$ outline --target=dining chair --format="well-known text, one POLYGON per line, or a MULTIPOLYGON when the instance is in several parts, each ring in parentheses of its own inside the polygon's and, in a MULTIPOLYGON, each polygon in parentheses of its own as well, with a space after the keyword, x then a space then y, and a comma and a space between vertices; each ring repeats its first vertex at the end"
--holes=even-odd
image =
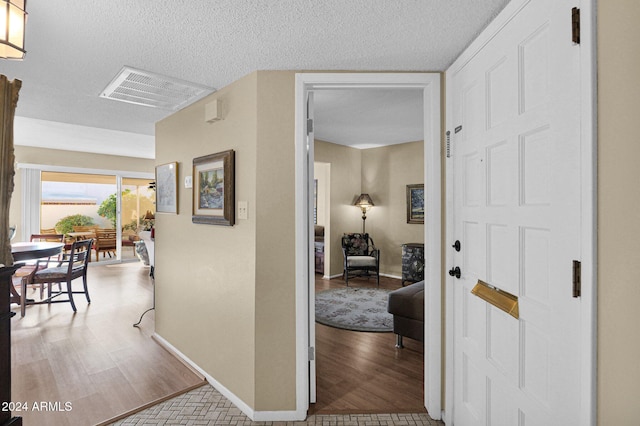
POLYGON ((108 254, 110 258, 112 253, 115 257, 116 249, 116 238, 117 234, 115 229, 97 229, 96 232, 96 238, 94 247, 96 259, 96 262, 99 261, 99 253, 102 252, 103 254, 103 259, 108 254))
MULTIPOLYGON (((21 282, 24 280, 28 280, 30 275, 34 273, 37 267, 44 270, 52 262, 56 262, 60 260, 61 256, 57 255, 50 257, 26 262, 26 264, 17 270, 13 275, 12 279, 14 286, 18 285, 18 287, 22 288, 21 282)), ((30 242, 64 242, 64 234, 51 234, 47 233, 45 234, 32 234, 30 238, 30 242)), ((45 285, 43 284, 38 284, 40 291, 40 299, 44 298, 43 297, 45 285)), ((37 287, 28 283, 27 283, 27 287, 37 287)))
POLYGON ((74 302, 73 294, 85 294, 88 303, 91 302, 88 289, 87 280, 87 269, 90 256, 93 239, 74 242, 68 254, 64 254, 62 260, 55 266, 42 269, 37 269, 32 276, 27 280, 22 280, 22 293, 26 293, 26 286, 29 284, 49 284, 47 298, 38 302, 28 302, 25 300, 21 304, 21 315, 24 316, 26 305, 37 304, 64 303, 69 302, 74 312, 78 311, 74 302), (83 284, 83 290, 73 290, 72 281, 78 278, 82 278, 83 284), (58 283, 61 285, 58 291, 52 294, 52 289, 51 284, 58 283), (67 299, 58 300, 57 297, 66 295, 67 299), (65 289, 62 289, 62 283, 66 284, 65 289))
MULTIPOLYGON (((61 234, 54 228, 41 228, 40 230, 40 234, 61 234)), ((70 244, 67 244, 67 239, 66 235, 63 241, 65 243, 65 247, 62 250, 66 252, 70 247, 70 244)))

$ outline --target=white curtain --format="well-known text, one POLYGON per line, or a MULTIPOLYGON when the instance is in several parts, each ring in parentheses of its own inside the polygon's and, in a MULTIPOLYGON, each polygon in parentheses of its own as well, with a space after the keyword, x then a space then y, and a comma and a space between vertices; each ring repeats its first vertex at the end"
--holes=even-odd
POLYGON ((31 235, 35 233, 40 233, 40 216, 41 194, 41 171, 38 169, 32 169, 26 168, 20 170, 22 181, 22 227, 21 241, 28 241, 31 235))

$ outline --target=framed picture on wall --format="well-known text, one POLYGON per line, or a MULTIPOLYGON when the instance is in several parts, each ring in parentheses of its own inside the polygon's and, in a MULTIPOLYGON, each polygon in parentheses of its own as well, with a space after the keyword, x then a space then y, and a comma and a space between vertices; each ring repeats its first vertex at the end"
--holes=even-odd
POLYGON ((178 181, 178 162, 173 162, 157 166, 155 170, 156 188, 156 212, 178 214, 178 199, 177 195, 178 181))
POLYGON ((406 186, 406 194, 407 216, 407 223, 414 224, 424 224, 424 184, 412 184, 406 186))
POLYGON ((233 150, 217 153, 193 159, 193 210, 192 223, 233 226, 235 222, 235 154, 233 150))

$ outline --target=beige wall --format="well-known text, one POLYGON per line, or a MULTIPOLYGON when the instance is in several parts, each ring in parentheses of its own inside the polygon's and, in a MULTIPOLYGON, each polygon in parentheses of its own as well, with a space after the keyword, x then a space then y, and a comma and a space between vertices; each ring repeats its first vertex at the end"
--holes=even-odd
MULTIPOLYGON (((51 149, 39 148, 16 145, 15 149, 16 163, 44 165, 63 167, 122 171, 154 173, 154 160, 131 157, 118 156, 51 149)), ((16 170, 15 179, 15 185, 10 208, 10 222, 17 225, 17 235, 21 235, 22 205, 22 182, 20 170, 16 170)))
POLYGON ((408 224, 406 213, 406 184, 424 184, 424 143, 420 141, 371 149, 362 150, 362 192, 369 193, 376 206, 367 214, 367 230, 372 236, 376 244, 381 250, 381 264, 380 268, 382 273, 398 277, 402 276, 402 243, 424 243, 424 224, 408 224))
MULTIPOLYGON (((331 164, 320 162, 314 162, 314 177, 317 181, 317 192, 316 196, 317 204, 317 225, 324 226, 324 232, 326 236, 330 235, 331 229, 329 220, 330 216, 328 209, 330 208, 330 186, 331 164)), ((324 252, 325 259, 324 264, 323 276, 327 278, 330 276, 330 272, 331 245, 325 243, 324 252)))
POLYGON ((295 226, 295 144, 294 139, 295 99, 294 72, 258 72, 257 189, 256 209, 258 213, 256 228, 256 310, 255 314, 256 332, 256 402, 255 409, 260 411, 291 410, 296 409, 295 388, 296 383, 295 366, 296 361, 295 320, 295 226))
POLYGON ((325 246, 330 246, 330 276, 341 275, 343 271, 343 257, 341 249, 341 238, 343 233, 361 231, 362 225, 361 212, 352 204, 361 192, 361 177, 362 173, 361 164, 361 150, 318 140, 314 140, 314 159, 318 162, 328 163, 331 165, 330 182, 329 232, 325 234, 325 246))
POLYGON ((366 229, 381 252, 381 273, 401 277, 401 245, 407 242, 424 242, 424 225, 406 223, 406 185, 424 183, 424 145, 423 141, 362 150, 347 147, 342 145, 315 140, 315 161, 331 164, 331 176, 330 239, 325 242, 331 246, 331 276, 340 275, 343 271, 343 263, 340 240, 343 233, 362 231, 361 211, 352 204, 360 193, 369 193, 375 205, 367 214, 366 229))
POLYGON ((330 202, 329 198, 330 194, 330 189, 329 185, 330 181, 330 171, 331 165, 328 163, 318 162, 314 162, 314 177, 317 181, 316 194, 316 203, 317 209, 316 213, 317 225, 328 227, 328 219, 329 215, 327 210, 330 206, 330 202))
POLYGON ((236 201, 248 201, 248 220, 237 220, 234 227, 193 224, 191 220, 191 190, 179 189, 179 215, 161 214, 156 215, 156 290, 157 302, 156 329, 158 333, 254 410, 262 411, 295 410, 295 312, 294 181, 294 72, 255 72, 158 123, 156 127, 157 164, 175 161, 179 162, 179 183, 190 174, 193 158, 230 149, 236 150, 236 201), (224 119, 214 123, 204 122, 204 106, 215 99, 222 101, 224 119))
POLYGON ((640 421, 640 335, 638 331, 640 306, 640 216, 640 189, 640 143, 638 123, 640 116, 640 49, 640 3, 636 0, 598 1, 598 213, 598 339, 597 364, 598 396, 598 425, 637 425, 640 421))

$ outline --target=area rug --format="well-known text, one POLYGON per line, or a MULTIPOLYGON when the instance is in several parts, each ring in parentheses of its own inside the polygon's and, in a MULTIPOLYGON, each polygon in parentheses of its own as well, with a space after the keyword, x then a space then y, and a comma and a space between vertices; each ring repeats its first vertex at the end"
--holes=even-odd
POLYGON ((322 291, 316 294, 315 309, 316 322, 326 325, 347 330, 374 332, 391 332, 393 328, 393 316, 387 312, 387 301, 390 290, 362 288, 339 288, 322 291))

